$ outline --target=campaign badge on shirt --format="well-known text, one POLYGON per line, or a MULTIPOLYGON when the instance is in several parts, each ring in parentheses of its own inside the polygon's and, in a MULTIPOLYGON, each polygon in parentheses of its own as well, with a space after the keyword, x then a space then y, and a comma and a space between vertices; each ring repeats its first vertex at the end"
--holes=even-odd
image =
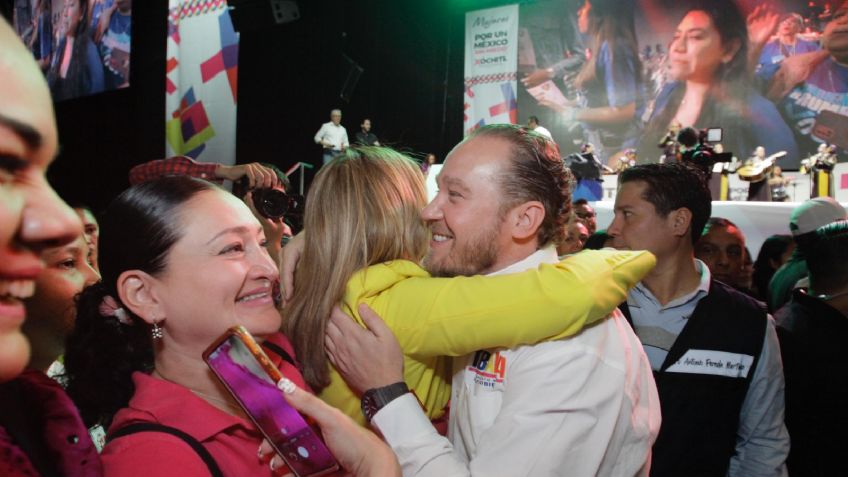
POLYGON ((710 350, 690 349, 671 366, 665 372, 696 374, 705 374, 722 376, 734 378, 746 378, 750 370, 754 358, 749 355, 710 350))
POLYGON ((781 62, 785 59, 785 56, 783 54, 779 54, 771 57, 771 60, 772 64, 777 64, 781 62))
POLYGON ((496 390, 501 391, 503 390, 507 362, 506 357, 499 352, 495 352, 486 350, 479 350, 474 355, 471 364, 466 367, 465 376, 466 384, 470 387, 479 389, 492 391, 496 390))

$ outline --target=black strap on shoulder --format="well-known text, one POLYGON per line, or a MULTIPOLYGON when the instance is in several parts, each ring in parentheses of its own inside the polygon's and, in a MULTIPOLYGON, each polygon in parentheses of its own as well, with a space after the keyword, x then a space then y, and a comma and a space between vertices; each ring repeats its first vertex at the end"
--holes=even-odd
POLYGON ((264 342, 262 346, 273 353, 277 355, 285 361, 289 363, 296 368, 298 367, 291 355, 285 351, 282 347, 274 343, 264 342))
POLYGON ((630 312, 629 307, 626 300, 619 305, 619 309, 622 313, 633 330, 635 331, 635 326, 633 322, 632 316, 630 312))
POLYGON ((124 436, 141 432, 160 432, 172 435, 182 440, 192 448, 204 462, 208 468, 212 477, 223 477, 223 474, 214 458, 204 446, 192 436, 178 429, 168 426, 156 423, 146 422, 137 422, 139 423, 130 424, 110 433, 107 442, 124 436))

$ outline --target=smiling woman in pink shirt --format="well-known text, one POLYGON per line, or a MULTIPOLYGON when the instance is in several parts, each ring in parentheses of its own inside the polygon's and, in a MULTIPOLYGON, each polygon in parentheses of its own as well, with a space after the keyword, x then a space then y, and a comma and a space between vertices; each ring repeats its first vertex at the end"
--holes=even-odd
POLYGON ((202 358, 203 351, 229 328, 240 324, 266 346, 278 350, 276 363, 285 376, 300 386, 306 386, 291 359, 293 351, 280 331, 281 318, 276 305, 277 268, 266 251, 262 227, 242 201, 206 181, 184 177, 168 177, 133 186, 113 201, 101 220, 100 251, 102 282, 85 289, 79 300, 75 328, 68 341, 65 359, 69 382, 68 392, 77 404, 87 424, 102 424, 109 430, 102 458, 105 475, 135 476, 208 475, 215 466, 225 475, 272 475, 267 459, 256 455, 263 436, 211 372, 202 358), (152 424, 169 427, 127 433, 129 424, 152 424), (211 455, 212 464, 201 457, 205 450, 211 455))

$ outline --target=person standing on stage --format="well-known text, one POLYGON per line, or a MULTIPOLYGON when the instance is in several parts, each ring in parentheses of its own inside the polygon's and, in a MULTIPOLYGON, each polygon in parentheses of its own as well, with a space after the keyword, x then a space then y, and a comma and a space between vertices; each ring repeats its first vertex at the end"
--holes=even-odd
POLYGON ((548 129, 540 125, 538 117, 533 115, 528 118, 527 128, 552 140, 553 140, 551 133, 548 129))
POLYGON ((330 116, 331 122, 324 123, 316 134, 314 140, 316 144, 320 144, 323 148, 323 164, 325 165, 337 155, 344 151, 349 145, 348 136, 345 128, 340 123, 342 115, 341 110, 337 109, 332 109, 330 116))
POLYGON ((371 132, 371 120, 367 118, 362 121, 361 127, 361 131, 356 133, 355 137, 356 139, 356 144, 368 146, 381 146, 380 142, 375 134, 371 132))
MULTIPOLYGON (((758 181, 751 181, 749 187, 747 201, 760 201, 771 202, 771 190, 767 179, 770 175, 770 170, 764 178, 758 181)), ((756 167, 761 165, 766 160, 765 150, 762 146, 758 146, 755 150, 753 156, 745 163, 756 167)))
POLYGON ((836 145, 819 144, 817 152, 808 162, 807 168, 811 178, 811 198, 820 197, 834 197, 835 195, 833 184, 833 169, 838 160, 836 153, 836 145))

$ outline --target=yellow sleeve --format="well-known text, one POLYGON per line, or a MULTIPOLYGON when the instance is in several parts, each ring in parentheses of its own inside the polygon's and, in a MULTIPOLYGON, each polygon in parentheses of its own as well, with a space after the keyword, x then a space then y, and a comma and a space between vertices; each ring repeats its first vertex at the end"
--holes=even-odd
POLYGON ((655 265, 655 257, 648 252, 593 250, 570 256, 555 265, 546 264, 537 269, 509 275, 444 278, 411 277, 401 281, 378 295, 365 299, 383 318, 397 337, 406 355, 413 356, 459 356, 481 349, 496 347, 511 347, 567 337, 578 333, 587 325, 607 316, 626 299, 628 290, 641 280, 655 265))

